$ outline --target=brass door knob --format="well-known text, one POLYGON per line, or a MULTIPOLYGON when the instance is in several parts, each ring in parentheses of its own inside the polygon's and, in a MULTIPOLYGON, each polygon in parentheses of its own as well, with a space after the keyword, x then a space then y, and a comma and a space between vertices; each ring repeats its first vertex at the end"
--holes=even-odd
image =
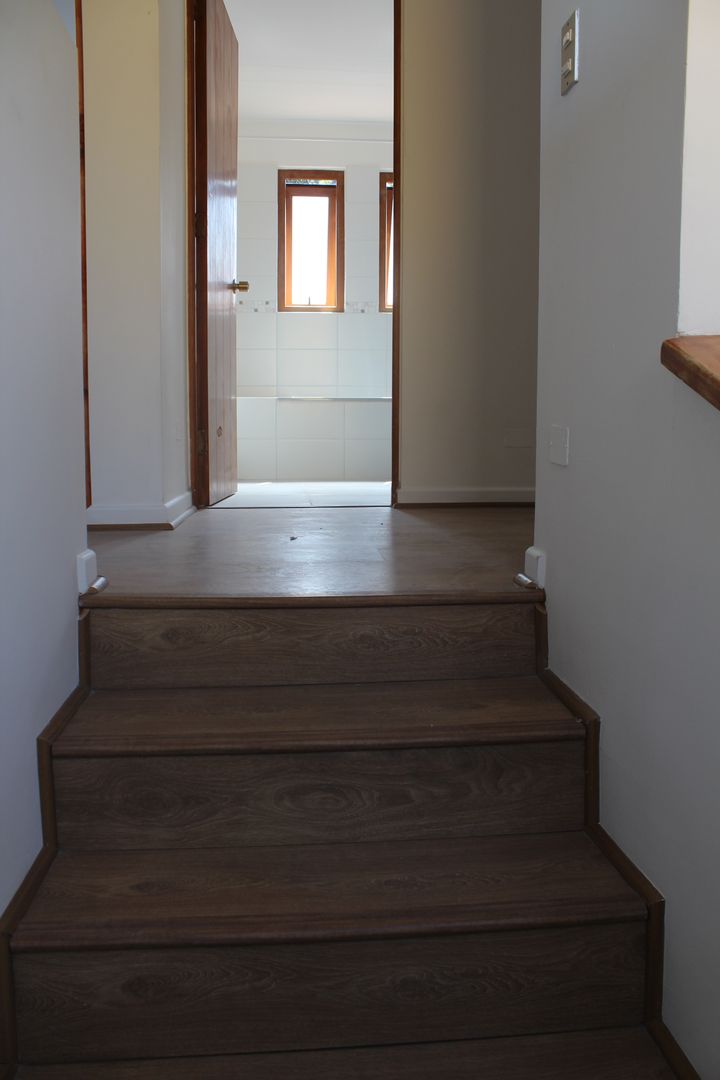
POLYGON ((231 291, 236 292, 246 292, 250 290, 249 282, 245 281, 240 282, 233 280, 228 287, 231 291))

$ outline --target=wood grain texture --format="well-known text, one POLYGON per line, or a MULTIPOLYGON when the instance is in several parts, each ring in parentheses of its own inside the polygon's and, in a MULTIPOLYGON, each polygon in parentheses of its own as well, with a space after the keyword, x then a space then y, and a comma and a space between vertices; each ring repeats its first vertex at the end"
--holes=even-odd
POLYGON ((237 484, 236 363, 236 316, 233 293, 228 288, 237 271, 236 241, 238 94, 238 46, 223 0, 199 0, 194 9, 194 105, 195 127, 194 152, 195 169, 194 186, 196 251, 195 384, 196 469, 198 506, 216 502, 232 494, 237 484), (201 453, 198 432, 205 431, 206 453, 201 453))
POLYGON ((80 164, 80 238, 81 272, 82 334, 84 429, 85 485, 86 508, 91 506, 92 498, 90 443, 89 386, 88 323, 87 259, 86 171, 85 130, 85 109, 84 102, 85 92, 82 0, 75 0, 75 21, 78 73, 79 150, 80 164))
POLYGON ((661 360, 663 365, 716 408, 720 409, 720 336, 686 336, 668 340, 662 345, 661 360))
POLYGON ((599 824, 593 824, 587 830, 589 836, 632 889, 643 898, 648 914, 645 993, 645 1022, 660 1021, 662 1017, 664 954, 664 926, 665 904, 664 897, 599 824))
POLYGON ((109 579, 109 587, 97 596, 82 599, 87 607, 135 606, 210 600, 219 604, 238 602, 308 604, 345 602, 347 597, 362 597, 364 603, 433 602, 490 600, 533 603, 543 599, 543 591, 523 590, 512 583, 533 535, 533 511, 513 508, 409 510, 365 507, 264 510, 251 512, 214 510, 192 515, 179 529, 166 533, 94 533, 93 540, 102 574, 109 579))
POLYGON ((37 739, 38 776, 39 782, 43 840, 45 846, 57 848, 57 830, 56 807, 54 784, 54 773, 52 765, 52 748, 55 741, 61 734, 84 700, 88 697, 89 689, 85 686, 78 686, 69 696, 37 739))
POLYGON ((249 753, 352 749, 373 749, 575 740, 584 741, 584 727, 533 675, 511 679, 452 680, 425 682, 170 690, 97 691, 87 698, 52 747, 53 757, 133 755, 249 753))
POLYGON ((301 844, 555 832, 584 828, 584 745, 580 742, 471 747, 284 754, 56 759, 55 786, 60 845, 69 850, 194 848, 244 845, 301 844))
POLYGON ((703 1080, 700 1076, 664 1022, 659 1019, 650 1021, 647 1026, 651 1036, 659 1048, 664 1058, 672 1066, 672 1074, 680 1080, 703 1080))
POLYGON ((0 1062, 10 1062, 16 1060, 17 1044, 15 994, 10 943, 13 935, 32 903, 38 890, 48 871, 56 854, 54 846, 46 845, 41 849, 25 877, 0 917, 0 1062))
POLYGON ((393 262, 394 266, 393 289, 392 367, 391 477, 391 503, 394 508, 397 504, 400 467, 400 322, 402 302, 402 179, 403 171, 402 148, 402 115, 403 107, 402 84, 402 41, 403 33, 402 0, 394 0, 393 20, 394 38, 393 47, 393 138, 394 212, 393 262))
POLYGON ((92 616, 92 667, 95 688, 115 689, 367 682, 451 679, 533 674, 535 665, 533 607, 526 604, 509 605, 315 609, 158 611, 97 610, 92 616))
POLYGON ((15 1012, 14 989, 12 971, 12 960, 10 950, 10 934, 5 932, 0 932, 0 1063, 13 1061, 16 1057, 17 1043, 15 1012))
POLYGON ((532 1034, 549 1031, 637 1025, 641 1022, 644 973, 644 936, 642 923, 633 923, 406 940, 329 943, 283 946, 30 954, 16 956, 20 1059, 30 1063, 239 1053, 532 1034))
POLYGON ((226 1058, 189 1059, 66 1066, 21 1066, 17 1080, 339 1080, 473 1080, 673 1080, 674 1075, 648 1034, 640 1027, 614 1030, 565 1033, 518 1038, 347 1050, 333 1050, 226 1058))
POLYGON ((261 848, 114 852, 61 852, 12 938, 13 952, 77 948, 290 942, 462 933, 542 926, 562 926, 619 919, 645 922, 646 906, 602 855, 596 845, 581 832, 532 836, 417 840, 261 848))

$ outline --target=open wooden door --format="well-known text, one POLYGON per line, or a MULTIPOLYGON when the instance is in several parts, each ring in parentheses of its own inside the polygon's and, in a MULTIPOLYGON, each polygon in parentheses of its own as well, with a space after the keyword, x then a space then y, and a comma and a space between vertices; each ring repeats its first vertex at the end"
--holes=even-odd
POLYGON ((240 288, 235 281, 237 262, 236 241, 238 128, 238 44, 223 0, 188 0, 188 87, 190 162, 190 306, 190 414, 193 497, 198 508, 210 505, 234 493, 237 485, 236 347, 235 291, 240 288))

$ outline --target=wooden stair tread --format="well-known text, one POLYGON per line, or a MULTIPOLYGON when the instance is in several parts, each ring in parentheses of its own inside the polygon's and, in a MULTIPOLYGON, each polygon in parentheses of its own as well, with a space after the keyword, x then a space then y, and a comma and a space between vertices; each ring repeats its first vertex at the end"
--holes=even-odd
POLYGON ((445 681, 169 690, 97 690, 86 701, 53 746, 53 755, 63 757, 166 754, 251 753, 274 751, 357 749, 584 739, 584 728, 536 676, 445 681))
POLYGON ((69 1065, 21 1066, 17 1075, 18 1080, 339 1080, 461 1080, 673 1080, 674 1074, 646 1030, 630 1028, 560 1034, 375 1048, 221 1057, 69 1065))
POLYGON ((11 942, 15 952, 93 948, 258 944, 398 937, 549 927, 645 919, 647 912, 642 899, 628 886, 590 838, 581 832, 528 836, 202 850, 59 853, 11 942))

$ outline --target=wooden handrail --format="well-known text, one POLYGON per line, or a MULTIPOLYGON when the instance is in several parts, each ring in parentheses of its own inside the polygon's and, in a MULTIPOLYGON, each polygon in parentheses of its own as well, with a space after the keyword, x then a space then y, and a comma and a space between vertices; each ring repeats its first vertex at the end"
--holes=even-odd
POLYGON ((667 340, 662 345, 661 358, 662 364, 715 407, 720 409, 720 336, 686 336, 667 340))

